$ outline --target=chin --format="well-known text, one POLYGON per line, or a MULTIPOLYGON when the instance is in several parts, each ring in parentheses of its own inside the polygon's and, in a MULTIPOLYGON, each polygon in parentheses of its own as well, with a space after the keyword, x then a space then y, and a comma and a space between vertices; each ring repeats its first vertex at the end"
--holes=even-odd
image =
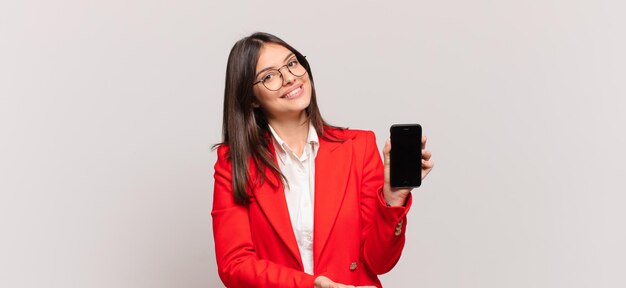
POLYGON ((299 103, 294 103, 294 105, 288 109, 290 111, 287 113, 301 113, 306 111, 310 104, 310 100, 306 100, 299 103))
POLYGON ((307 99, 303 99, 303 102, 299 108, 301 108, 301 110, 304 110, 308 108, 311 103, 311 99, 309 94, 307 97, 308 97, 307 99))

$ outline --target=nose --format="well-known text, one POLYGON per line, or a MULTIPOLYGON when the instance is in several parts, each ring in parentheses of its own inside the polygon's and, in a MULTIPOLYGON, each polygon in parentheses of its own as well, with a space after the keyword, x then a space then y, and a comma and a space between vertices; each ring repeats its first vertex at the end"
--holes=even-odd
POLYGON ((283 85, 289 84, 293 82, 295 80, 295 76, 291 73, 287 67, 281 67, 279 70, 280 73, 283 80, 283 85), (286 70, 285 72, 283 69, 283 68, 286 70))

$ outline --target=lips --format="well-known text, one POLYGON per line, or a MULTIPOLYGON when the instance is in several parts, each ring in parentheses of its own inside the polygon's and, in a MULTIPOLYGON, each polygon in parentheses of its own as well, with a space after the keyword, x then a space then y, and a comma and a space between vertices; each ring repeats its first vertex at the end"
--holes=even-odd
POLYGON ((285 94, 280 98, 287 99, 292 99, 298 97, 302 92, 302 85, 296 87, 285 94))

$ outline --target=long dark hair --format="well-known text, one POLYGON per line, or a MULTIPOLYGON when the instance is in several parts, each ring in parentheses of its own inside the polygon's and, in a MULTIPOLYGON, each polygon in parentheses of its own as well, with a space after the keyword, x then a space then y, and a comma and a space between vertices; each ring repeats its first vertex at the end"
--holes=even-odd
POLYGON ((276 36, 267 33, 257 32, 236 42, 230 52, 227 64, 225 84, 222 134, 223 138, 222 142, 214 146, 214 148, 223 144, 229 147, 229 152, 228 156, 232 164, 232 184, 233 196, 236 202, 242 205, 247 205, 250 201, 250 196, 247 192, 247 187, 252 188, 255 183, 261 183, 266 180, 264 170, 267 166, 278 179, 286 180, 275 162, 269 146, 270 142, 270 135, 268 122, 262 108, 253 106, 255 98, 253 91, 253 84, 255 80, 255 72, 260 50, 264 43, 272 43, 280 45, 294 53, 300 63, 305 67, 310 79, 312 90, 310 104, 305 110, 311 123, 315 129, 319 137, 331 141, 342 141, 338 137, 330 133, 327 128, 341 128, 332 126, 326 123, 321 116, 317 103, 313 77, 309 64, 304 56, 294 48, 276 36), (249 179, 248 164, 251 157, 258 174, 257 179, 249 179))

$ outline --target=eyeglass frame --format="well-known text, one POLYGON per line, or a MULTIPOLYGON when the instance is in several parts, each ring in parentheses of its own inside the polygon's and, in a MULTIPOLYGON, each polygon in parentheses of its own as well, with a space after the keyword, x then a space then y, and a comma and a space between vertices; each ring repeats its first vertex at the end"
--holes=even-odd
MULTIPOLYGON (((304 65, 303 61, 300 61, 299 56, 298 58, 296 54, 296 61, 297 59, 298 63, 304 67, 305 71, 303 74, 299 75, 294 74, 288 67, 289 63, 279 67, 280 68, 275 69, 271 69, 268 71, 274 70, 278 71, 282 80, 281 87, 284 83, 285 79, 281 71, 285 66, 289 72, 290 73, 294 76, 297 77, 301 77, 308 73, 307 67, 304 65)), ((252 84, 253 86, 259 84, 257 83, 262 83, 264 87, 270 91, 277 91, 281 89, 279 88, 275 90, 270 89, 265 85, 264 80, 260 80, 252 84)), ((301 56, 305 59, 306 59, 306 56, 301 56)))

